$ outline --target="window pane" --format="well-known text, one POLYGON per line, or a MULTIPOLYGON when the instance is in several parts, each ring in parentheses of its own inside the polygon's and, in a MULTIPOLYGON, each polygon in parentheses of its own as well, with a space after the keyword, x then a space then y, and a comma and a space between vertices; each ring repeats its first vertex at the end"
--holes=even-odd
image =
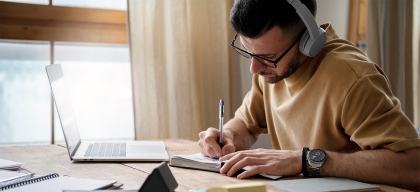
POLYGON ((0 143, 40 142, 49 142, 51 133, 51 93, 45 68, 49 63, 49 44, 38 44, 20 43, 0 42, 0 143))
MULTIPOLYGON (((129 59, 129 50, 128 46, 92 46, 57 44, 54 47, 54 51, 56 63, 61 64, 75 115, 81 138, 84 140, 88 139, 92 140, 103 139, 134 139, 134 133, 133 105, 132 101, 131 70, 129 59)), ((57 115, 55 115, 56 140, 63 140, 61 126, 57 115)))
POLYGON ((54 0, 52 1, 53 5, 62 6, 63 6, 84 7, 89 8, 110 9, 117 10, 127 10, 127 0, 70 0, 54 0))
POLYGON ((48 5, 49 4, 49 0, 0 0, 3 1, 13 2, 22 3, 28 3, 37 4, 41 4, 48 5))

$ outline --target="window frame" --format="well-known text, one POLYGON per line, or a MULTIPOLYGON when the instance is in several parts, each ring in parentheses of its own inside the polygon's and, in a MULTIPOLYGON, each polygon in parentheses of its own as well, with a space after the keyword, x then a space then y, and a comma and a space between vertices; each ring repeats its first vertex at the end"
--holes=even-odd
MULTIPOLYGON (((54 64, 54 41, 77 43, 112 44, 128 44, 127 21, 127 11, 74 7, 56 6, 52 5, 52 0, 50 0, 48 5, 35 4, 0 1, 0 41, 46 41, 50 42, 50 64, 54 64)), ((51 144, 55 144, 54 131, 54 102, 52 94, 51 96, 52 115, 51 130, 51 144)))

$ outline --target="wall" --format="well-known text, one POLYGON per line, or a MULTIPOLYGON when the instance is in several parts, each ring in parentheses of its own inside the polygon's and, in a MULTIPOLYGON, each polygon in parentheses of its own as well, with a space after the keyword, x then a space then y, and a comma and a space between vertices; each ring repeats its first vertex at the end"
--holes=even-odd
MULTIPOLYGON (((347 39, 348 28, 349 18, 349 14, 350 0, 317 0, 317 5, 318 9, 316 19, 316 21, 319 25, 327 22, 331 23, 339 36, 344 39, 347 39)), ((240 64, 231 69, 235 70, 239 68, 240 72, 240 86, 238 86, 241 93, 242 99, 251 88, 251 81, 252 75, 249 70, 250 66, 250 61, 241 57, 237 56, 241 59, 240 64)), ((231 99, 234 103, 232 107, 233 111, 236 111, 237 106, 238 106, 243 102, 239 99, 231 99)), ((231 0, 232 4, 233 6, 233 0, 231 0)), ((233 36, 234 32, 230 35, 233 36)), ((239 95, 235 97, 238 98, 239 95)))
POLYGON ((327 22, 331 23, 334 28, 339 36, 340 38, 347 39, 348 28, 349 14, 350 0, 317 0, 317 4, 318 10, 317 8, 316 22, 320 25, 327 22))

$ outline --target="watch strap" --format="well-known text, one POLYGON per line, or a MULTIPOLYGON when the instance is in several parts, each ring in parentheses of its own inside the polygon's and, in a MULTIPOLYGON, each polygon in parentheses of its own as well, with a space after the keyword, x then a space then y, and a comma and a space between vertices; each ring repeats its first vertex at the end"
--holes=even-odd
POLYGON ((320 177, 320 168, 312 168, 310 165, 309 168, 308 173, 309 177, 320 177))
POLYGON ((307 151, 309 150, 308 147, 303 147, 302 154, 302 172, 304 176, 305 177, 309 177, 310 175, 308 174, 307 163, 307 151))

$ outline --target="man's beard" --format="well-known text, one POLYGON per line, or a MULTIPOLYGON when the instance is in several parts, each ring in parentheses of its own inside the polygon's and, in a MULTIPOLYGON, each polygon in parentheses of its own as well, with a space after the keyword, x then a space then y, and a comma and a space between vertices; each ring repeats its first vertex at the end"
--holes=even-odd
POLYGON ((292 75, 299 67, 301 63, 299 62, 300 53, 299 49, 297 49, 292 59, 287 64, 284 73, 280 75, 268 73, 261 72, 257 74, 264 75, 274 75, 274 77, 264 77, 264 81, 271 84, 274 84, 292 75))

